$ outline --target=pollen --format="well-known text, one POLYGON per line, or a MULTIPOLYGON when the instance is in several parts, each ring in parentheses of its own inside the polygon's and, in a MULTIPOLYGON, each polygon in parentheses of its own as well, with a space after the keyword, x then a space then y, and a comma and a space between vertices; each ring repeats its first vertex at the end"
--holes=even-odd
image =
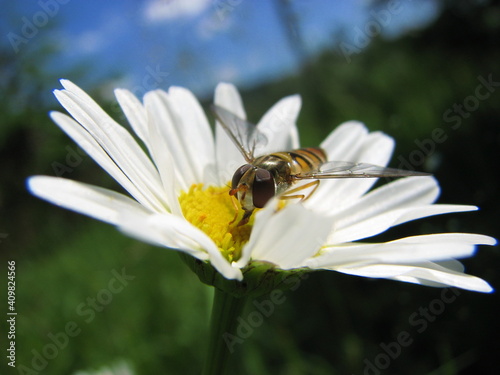
POLYGON ((248 224, 240 226, 238 224, 243 215, 243 211, 238 201, 229 195, 229 189, 225 186, 220 187, 210 186, 204 189, 203 184, 193 184, 187 192, 181 192, 179 199, 180 204, 184 217, 192 224, 200 229, 210 237, 215 243, 225 258, 230 262, 236 261, 240 258, 242 247, 248 242, 253 224, 253 214, 248 224))

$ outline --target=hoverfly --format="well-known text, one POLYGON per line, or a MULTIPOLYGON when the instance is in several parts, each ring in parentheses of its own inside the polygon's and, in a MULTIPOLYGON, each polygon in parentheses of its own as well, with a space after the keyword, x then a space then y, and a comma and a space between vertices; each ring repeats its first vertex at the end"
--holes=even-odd
POLYGON ((217 105, 212 105, 211 108, 222 127, 244 157, 246 163, 237 169, 233 175, 229 193, 232 197, 236 196, 244 211, 244 215, 238 225, 243 225, 247 223, 251 215, 256 208, 262 208, 272 197, 277 196, 281 199, 299 199, 303 201, 311 196, 318 187, 321 179, 348 178, 367 178, 390 177, 421 176, 430 175, 425 173, 391 168, 387 168, 366 163, 362 163, 339 161, 328 161, 325 151, 320 148, 302 148, 289 151, 276 152, 258 157, 254 156, 255 149, 266 144, 267 138, 255 125, 239 117, 233 113, 217 105), (300 180, 313 180, 297 187, 290 188, 300 180), (309 189, 307 196, 299 192, 304 189, 309 189))

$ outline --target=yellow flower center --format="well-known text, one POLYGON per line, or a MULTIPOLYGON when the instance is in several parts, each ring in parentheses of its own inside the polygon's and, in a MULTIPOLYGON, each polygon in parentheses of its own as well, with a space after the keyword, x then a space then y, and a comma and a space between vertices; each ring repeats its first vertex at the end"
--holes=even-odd
POLYGON ((210 186, 204 189, 202 184, 193 184, 187 192, 181 192, 179 199, 180 204, 184 217, 192 224, 200 229, 210 237, 218 247, 221 252, 229 262, 236 261, 240 258, 243 245, 248 242, 253 224, 253 214, 248 224, 240 226, 238 224, 243 215, 243 211, 239 202, 231 197, 226 186, 220 187, 210 186))

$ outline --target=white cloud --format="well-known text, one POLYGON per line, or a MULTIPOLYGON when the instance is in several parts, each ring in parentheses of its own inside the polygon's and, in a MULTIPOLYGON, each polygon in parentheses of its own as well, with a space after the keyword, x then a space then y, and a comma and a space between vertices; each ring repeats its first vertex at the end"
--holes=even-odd
POLYGON ((214 75, 217 81, 233 82, 237 80, 240 76, 241 72, 236 65, 231 64, 227 64, 225 65, 219 66, 216 70, 214 75))
POLYGON ((187 17, 193 17, 201 13, 211 4, 211 0, 148 0, 144 8, 143 15, 146 20, 152 22, 157 22, 161 21, 187 17))
POLYGON ((214 13, 205 17, 198 23, 197 28, 197 34, 200 39, 204 40, 208 40, 213 38, 220 33, 225 32, 231 28, 234 22, 234 17, 228 18, 222 21, 217 17, 216 17, 214 13))
POLYGON ((76 39, 74 45, 83 53, 93 53, 98 51, 104 47, 106 43, 106 40, 101 32, 96 30, 92 30, 90 31, 86 31, 79 35, 76 39))
POLYGON ((84 30, 79 33, 67 37, 64 41, 67 46, 65 48, 76 51, 81 54, 92 54, 100 52, 114 43, 127 29, 127 25, 122 16, 116 16, 105 17, 105 22, 102 22, 91 29, 84 30))

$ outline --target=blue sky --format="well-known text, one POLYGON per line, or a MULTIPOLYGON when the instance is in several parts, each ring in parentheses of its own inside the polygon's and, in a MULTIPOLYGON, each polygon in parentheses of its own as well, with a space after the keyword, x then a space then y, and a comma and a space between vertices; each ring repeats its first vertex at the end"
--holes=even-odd
MULTIPOLYGON (((83 86, 114 73, 120 73, 121 79, 113 85, 130 88, 137 93, 157 87, 166 88, 171 85, 186 86, 200 95, 209 95, 216 83, 223 80, 233 82, 241 86, 251 86, 293 72, 297 67, 297 60, 288 42, 276 8, 276 1, 224 0, 100 0, 45 0, 33 1, 23 0, 15 3, 2 27, 3 41, 8 44, 8 33, 21 34, 26 20, 40 23, 37 34, 28 43, 18 45, 21 50, 47 37, 61 47, 61 51, 49 69, 61 70, 79 63, 88 63, 92 68, 86 82, 77 82, 83 86), (40 12, 48 14, 46 25, 40 12)), ((433 1, 392 0, 398 11, 391 14, 386 7, 373 12, 369 0, 296 0, 291 4, 299 22, 300 30, 308 56, 312 56, 323 48, 335 48, 335 33, 342 29, 346 35, 346 41, 353 43, 357 30, 365 29, 370 22, 384 23, 375 37, 393 37, 431 21, 439 13, 433 1), (381 14, 391 15, 384 20, 381 14)))

